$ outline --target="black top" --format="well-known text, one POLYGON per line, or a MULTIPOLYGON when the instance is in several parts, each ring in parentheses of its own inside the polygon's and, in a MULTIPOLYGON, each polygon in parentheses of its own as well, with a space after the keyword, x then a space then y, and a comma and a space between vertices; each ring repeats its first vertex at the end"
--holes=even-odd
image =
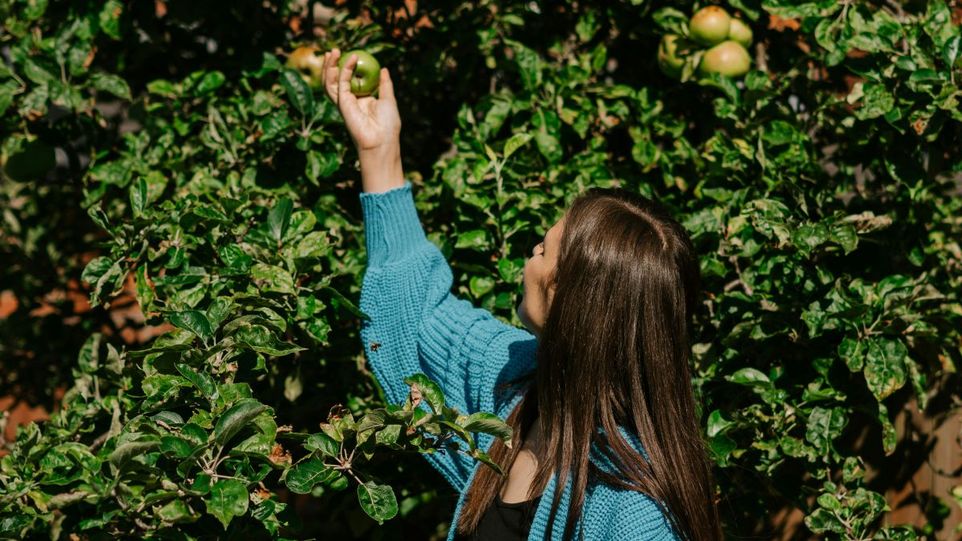
POLYGON ((514 503, 505 503, 498 494, 493 505, 489 506, 479 522, 476 531, 471 535, 456 534, 454 541, 526 541, 541 496, 526 501, 514 503))

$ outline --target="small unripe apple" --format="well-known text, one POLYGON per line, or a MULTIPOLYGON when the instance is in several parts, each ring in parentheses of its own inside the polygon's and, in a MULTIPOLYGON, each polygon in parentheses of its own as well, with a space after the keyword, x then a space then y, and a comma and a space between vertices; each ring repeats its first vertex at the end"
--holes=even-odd
POLYGON ((667 34, 663 36, 658 48, 657 59, 659 68, 665 75, 676 80, 680 78, 685 61, 684 56, 679 56, 679 44, 684 42, 681 37, 675 34, 667 34))
POLYGON ((371 95, 378 87, 380 75, 380 66, 377 60, 370 54, 362 50, 356 50, 342 53, 338 63, 338 68, 342 69, 352 54, 357 55, 357 61, 350 82, 351 92, 356 96, 361 97, 371 95))
POLYGON ((738 77, 745 74, 749 70, 751 59, 746 49, 736 41, 727 40, 707 50, 702 57, 699 66, 699 74, 706 75, 712 73, 716 73, 730 77, 738 77))
POLYGON ((323 58, 317 55, 319 48, 313 45, 301 46, 292 51, 288 57, 287 66, 296 70, 300 73, 303 80, 312 88, 316 89, 321 88, 323 81, 322 71, 323 69, 323 58))
POLYGON ((753 39, 753 34, 751 28, 744 22, 740 19, 732 17, 731 20, 729 29, 728 38, 737 42, 747 49, 750 47, 753 39))
POLYGON ((723 41, 728 38, 731 18, 727 11, 723 8, 715 5, 711 5, 700 9, 692 16, 689 22, 689 31, 692 39, 704 45, 714 45, 723 41))

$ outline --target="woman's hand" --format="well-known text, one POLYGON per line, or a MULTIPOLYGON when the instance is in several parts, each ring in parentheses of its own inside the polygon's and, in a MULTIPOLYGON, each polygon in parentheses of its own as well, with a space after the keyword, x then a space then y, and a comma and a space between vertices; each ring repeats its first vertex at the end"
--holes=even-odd
POLYGON ((336 48, 324 54, 322 74, 324 88, 329 96, 337 105, 358 151, 364 191, 371 192, 382 191, 403 185, 404 181, 401 167, 399 139, 401 124, 392 82, 387 68, 381 67, 378 91, 379 97, 367 96, 358 98, 350 91, 350 81, 357 60, 355 55, 348 59, 342 70, 337 67, 341 52, 336 48))
POLYGON ((349 58, 341 70, 337 65, 342 52, 336 48, 324 54, 322 74, 324 86, 330 98, 337 104, 349 131, 359 151, 370 150, 398 143, 401 125, 401 121, 395 99, 393 85, 387 68, 382 67, 379 74, 378 99, 372 96, 356 97, 350 90, 350 82, 356 63, 356 55, 349 58))

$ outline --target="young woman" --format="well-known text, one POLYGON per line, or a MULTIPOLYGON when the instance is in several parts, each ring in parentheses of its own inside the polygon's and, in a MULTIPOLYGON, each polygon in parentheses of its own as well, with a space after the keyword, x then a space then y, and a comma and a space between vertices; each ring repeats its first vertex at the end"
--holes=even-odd
POLYGON ((324 87, 339 108, 359 153, 363 190, 361 197, 368 262, 361 293, 361 308, 371 317, 360 330, 368 362, 392 403, 401 403, 409 392, 403 377, 421 371, 439 383, 449 404, 466 413, 490 410, 512 425, 515 445, 509 450, 501 441, 480 433, 479 444, 508 474, 504 477, 460 452, 423 455, 460 493, 447 541, 489 539, 722 540, 712 473, 696 414, 688 363, 691 314, 697 302, 698 263, 686 231, 655 203, 621 189, 592 189, 581 195, 535 247, 523 270, 523 297, 517 312, 527 330, 513 327, 452 294, 452 271, 439 249, 426 238, 413 201, 411 184, 403 178, 399 146, 401 124, 388 69, 381 68, 379 98, 352 96, 349 83, 357 57, 353 57, 338 71, 339 49, 324 54, 324 87))

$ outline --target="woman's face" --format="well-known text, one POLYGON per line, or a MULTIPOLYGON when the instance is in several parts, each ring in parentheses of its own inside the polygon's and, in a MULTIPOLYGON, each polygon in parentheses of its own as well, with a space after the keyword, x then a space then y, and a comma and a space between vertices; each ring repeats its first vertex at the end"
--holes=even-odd
POLYGON ((564 217, 548 230, 543 241, 533 248, 532 256, 527 259, 523 271, 523 297, 517 309, 519 318, 526 328, 540 338, 540 336, 554 292, 554 285, 552 280, 555 269, 563 226, 564 217))

